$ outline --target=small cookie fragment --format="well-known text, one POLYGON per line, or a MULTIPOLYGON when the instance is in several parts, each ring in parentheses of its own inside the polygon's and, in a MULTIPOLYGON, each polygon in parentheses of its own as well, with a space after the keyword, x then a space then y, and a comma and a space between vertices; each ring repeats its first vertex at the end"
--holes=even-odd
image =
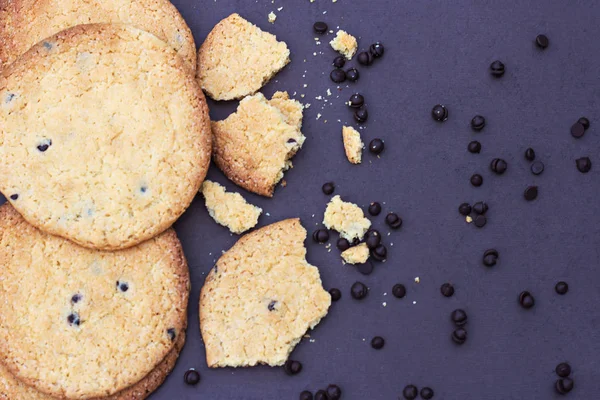
POLYGON ((350 248, 341 253, 341 256, 346 263, 351 264, 358 264, 365 263, 369 256, 369 249, 365 242, 358 245, 350 248))
POLYGON ((293 349, 309 329, 313 329, 326 314, 331 302, 331 295, 323 289, 318 268, 307 263, 305 245, 306 231, 297 219, 289 219, 269 225, 244 236, 218 260, 216 265, 207 277, 200 296, 200 324, 202 336, 206 349, 207 365, 212 368, 229 366, 238 367, 265 364, 273 366, 283 365, 293 349))
POLYGON ((262 209, 253 205, 248 203, 239 193, 227 192, 223 186, 218 183, 207 180, 203 184, 201 190, 205 200, 205 204, 211 217, 219 224, 228 228, 232 232, 238 234, 242 233, 252 228, 257 224, 259 216, 262 212, 262 209))
POLYGON ((275 35, 265 32, 239 15, 235 13, 221 21, 213 28, 198 51, 197 81, 210 97, 216 100, 226 100, 239 99, 255 93, 289 62, 290 51, 285 43, 277 40, 275 35))
POLYGON ((273 12, 271 11, 268 15, 268 22, 273 23, 276 21, 277 17, 277 15, 273 12))
POLYGON ((371 223, 364 215, 362 209, 355 204, 348 202, 344 202, 339 195, 335 195, 329 202, 325 211, 323 223, 328 229, 332 229, 338 231, 341 237, 351 241, 356 238, 361 239, 371 225, 371 223))
POLYGON ((348 126, 344 126, 342 130, 343 142, 347 160, 353 164, 360 164, 362 159, 362 152, 364 145, 361 139, 360 133, 353 128, 348 126))
POLYGON ((356 52, 358 46, 356 38, 343 30, 339 30, 336 35, 334 39, 330 41, 330 44, 333 49, 338 52, 345 56, 347 60, 351 60, 356 52))
POLYGON ((302 118, 302 104, 295 100, 288 100, 286 92, 277 92, 269 102, 261 93, 244 98, 240 103, 236 112, 223 121, 212 122, 213 142, 213 157, 216 164, 230 180, 249 191, 268 197, 272 197, 276 184, 283 178, 283 172, 292 167, 291 159, 302 146, 305 139, 300 130, 302 118))

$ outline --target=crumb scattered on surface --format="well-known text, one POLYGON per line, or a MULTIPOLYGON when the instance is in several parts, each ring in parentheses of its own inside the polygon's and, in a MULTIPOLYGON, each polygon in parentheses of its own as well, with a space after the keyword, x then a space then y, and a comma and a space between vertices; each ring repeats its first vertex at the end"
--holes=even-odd
POLYGON ((275 22, 277 18, 276 14, 272 11, 268 14, 268 22, 273 23, 275 22))
POLYGON ((360 244, 349 248, 341 253, 341 256, 346 263, 351 264, 358 264, 365 263, 369 256, 369 250, 365 242, 360 244))
POLYGON ((346 156, 349 162, 353 164, 360 164, 362 159, 362 152, 364 145, 361 139, 360 133, 352 127, 344 126, 342 129, 343 142, 346 156))
POLYGON ((211 217, 219 224, 227 227, 231 232, 239 234, 244 232, 255 226, 262 211, 262 209, 253 205, 248 203, 239 193, 231 192, 226 192, 225 188, 218 183, 207 180, 202 184, 201 190, 205 199, 206 206, 211 217))
POLYGON ((336 36, 330 43, 330 44, 334 50, 342 54, 346 59, 351 60, 356 52, 358 45, 356 38, 349 34, 343 30, 339 30, 336 35, 336 36))
POLYGON ((341 237, 351 241, 355 238, 362 238, 367 230, 371 226, 371 222, 364 216, 362 209, 353 203, 343 201, 339 195, 335 195, 330 201, 327 206, 324 216, 323 223, 328 229, 332 229, 339 232, 341 237))

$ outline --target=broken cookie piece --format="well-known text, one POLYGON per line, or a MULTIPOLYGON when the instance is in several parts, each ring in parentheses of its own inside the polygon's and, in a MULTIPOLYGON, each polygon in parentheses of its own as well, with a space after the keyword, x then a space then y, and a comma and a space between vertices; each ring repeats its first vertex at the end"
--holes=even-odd
POLYGON ((360 164, 362 159, 362 152, 364 145, 361 139, 360 133, 352 127, 344 126, 342 130, 343 142, 346 155, 348 161, 354 164, 360 164))
POLYGON ((285 43, 277 40, 275 35, 265 32, 239 15, 234 13, 221 21, 213 28, 198 51, 197 80, 201 87, 212 98, 216 100, 227 100, 238 99, 256 92, 289 62, 290 51, 285 43))
POLYGON ((341 237, 346 239, 351 242, 356 238, 361 239, 372 223, 364 216, 362 209, 355 204, 348 202, 344 202, 339 195, 335 195, 328 204, 324 216, 323 224, 329 229, 338 231, 341 237))
POLYGON ((291 352, 308 330, 314 328, 326 314, 331 303, 331 296, 323 289, 318 268, 306 262, 306 250, 304 246, 306 231, 297 219, 288 219, 262 228, 244 236, 230 249, 223 254, 207 277, 200 296, 200 322, 202 337, 205 344, 208 367, 239 367, 266 364, 273 366, 283 365, 291 352))
POLYGON ((205 204, 211 217, 219 224, 228 228, 232 232, 238 234, 242 233, 252 228, 257 224, 259 216, 262 212, 262 209, 253 205, 248 203, 239 193, 227 192, 223 186, 218 183, 207 180, 202 185, 201 191, 205 199, 205 204))
POLYGON ((302 146, 305 139, 300 130, 302 118, 302 104, 294 100, 289 100, 285 92, 278 92, 270 102, 260 93, 244 98, 240 103, 236 112, 223 121, 212 122, 213 142, 213 158, 216 164, 230 180, 249 191, 268 197, 272 197, 276 184, 283 178, 283 173, 292 166, 291 159, 302 146))
POLYGON ((366 262, 369 256, 369 249, 365 242, 360 244, 349 248, 341 253, 341 256, 344 261, 349 264, 361 264, 366 262))
POLYGON ((358 46, 356 38, 343 30, 339 30, 336 35, 336 37, 332 40, 330 42, 331 47, 336 51, 340 53, 348 60, 352 58, 356 52, 358 46))

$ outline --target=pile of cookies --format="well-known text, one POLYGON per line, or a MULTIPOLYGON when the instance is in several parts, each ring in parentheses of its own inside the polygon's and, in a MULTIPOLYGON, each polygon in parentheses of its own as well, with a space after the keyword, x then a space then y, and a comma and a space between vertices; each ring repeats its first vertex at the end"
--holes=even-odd
MULTIPOLYGON (((174 366, 185 341, 190 280, 182 247, 172 226, 201 189, 212 218, 239 234, 255 226, 262 211, 215 182, 204 181, 211 158, 230 180, 249 191, 270 197, 305 139, 301 131, 303 105, 279 91, 269 100, 257 91, 290 61, 288 46, 234 13, 214 27, 196 55, 194 39, 183 18, 168 0, 8 0, 0 3, 0 190, 10 202, 0 207, 0 399, 143 399, 158 387, 174 366), (241 99, 238 110, 223 121, 211 122, 202 89, 215 100, 241 99)), ((200 297, 201 328, 209 366, 282 365, 302 336, 325 316, 331 301, 320 280, 319 270, 305 261, 305 231, 297 218, 266 226, 241 238, 219 261, 208 276, 200 297)))

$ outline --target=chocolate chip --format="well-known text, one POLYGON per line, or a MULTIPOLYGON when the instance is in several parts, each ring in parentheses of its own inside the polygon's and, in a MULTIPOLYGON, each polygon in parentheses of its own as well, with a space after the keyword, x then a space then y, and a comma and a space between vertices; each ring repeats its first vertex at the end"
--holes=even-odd
POLYGON ((491 267, 496 265, 499 257, 499 252, 495 249, 489 249, 484 252, 483 257, 483 264, 488 267, 491 267))
POLYGON ((384 244, 380 244, 370 251, 371 256, 376 260, 381 262, 386 260, 387 254, 387 249, 384 244))
POLYGON ((466 216, 470 214, 472 210, 472 208, 470 204, 466 203, 462 203, 461 205, 460 203, 458 210, 461 215, 466 216))
POLYGON ((368 211, 370 215, 375 216, 379 215, 381 213, 382 209, 380 203, 376 202, 372 202, 369 206, 368 211))
POLYGON ((270 311, 274 311, 275 309, 275 307, 277 303, 277 301, 273 300, 268 304, 268 310, 270 311))
POLYGON ((569 288, 567 283, 563 281, 558 281, 555 286, 555 290, 557 294, 562 295, 566 294, 568 292, 569 288))
POLYGON ((577 139, 583 137, 584 133, 585 133, 585 129, 584 125, 578 122, 576 122, 576 123, 572 125, 570 131, 572 136, 577 139))
POLYGON ((547 36, 543 34, 539 34, 538 36, 537 34, 535 41, 537 46, 543 49, 547 48, 549 44, 549 40, 547 36))
POLYGON ((346 71, 346 76, 347 80, 351 82, 355 82, 359 79, 360 75, 358 70, 355 68, 351 68, 346 71))
POLYGON ((147 191, 147 187, 145 186, 141 186, 140 189, 141 193, 145 193, 147 191))
POLYGON ((51 50, 53 46, 52 44, 46 41, 44 41, 43 44, 44 48, 48 49, 46 50, 51 50))
POLYGON ((79 314, 75 312, 73 312, 68 315, 67 320, 70 326, 71 325, 79 326, 81 322, 80 319, 79 314))
POLYGON ((440 290, 441 294, 445 297, 452 297, 455 291, 453 285, 449 283, 445 283, 441 285, 440 290))
POLYGON ((368 291, 367 286, 360 282, 356 282, 352 285, 351 290, 351 296, 355 299, 360 300, 366 297, 368 293, 368 291))
POLYGON ((329 290, 329 291, 331 298, 332 301, 335 302, 341 299, 342 295, 341 291, 340 290, 336 288, 333 288, 329 290))
POLYGON ((490 169, 495 173, 499 175, 502 175, 507 169, 507 164, 505 160, 499 158, 495 158, 491 161, 490 165, 490 169))
POLYGON ((402 394, 403 392, 403 397, 407 400, 413 400, 417 398, 418 394, 418 390, 416 386, 411 384, 404 387, 402 394))
POLYGON ((530 186, 526 188, 524 192, 524 198, 528 201, 532 201, 536 199, 538 195, 538 187, 536 186, 530 186))
POLYGON ((332 195, 335 189, 335 186, 333 182, 328 182, 324 184, 323 183, 322 189, 323 193, 327 195, 332 195))
POLYGON ((589 129, 590 125, 590 123, 589 119, 585 117, 581 117, 577 122, 584 126, 585 131, 586 130, 589 129))
POLYGON ((340 69, 335 69, 331 71, 330 75, 330 79, 335 83, 341 83, 345 81, 346 79, 346 75, 344 71, 340 69))
POLYGON ((480 187, 483 183, 483 177, 479 174, 473 174, 470 179, 470 183, 475 187, 480 187))
POLYGON ((457 344, 461 345, 465 343, 467 339, 467 331, 462 328, 458 328, 453 331, 453 332, 451 336, 452 340, 457 344))
POLYGON ((359 108, 363 106, 365 101, 363 96, 358 93, 354 93, 356 94, 352 94, 349 100, 349 106, 353 108, 359 108))
POLYGON ((362 52, 358 54, 357 59, 359 63, 359 64, 367 66, 371 65, 373 61, 373 56, 368 52, 362 52))
POLYGON ((560 363, 556 366, 555 371, 558 376, 562 378, 566 378, 567 377, 571 374, 571 367, 568 363, 564 362, 560 363))
POLYGON ((473 206, 473 210, 476 214, 483 215, 487 212, 489 208, 487 204, 485 202, 479 201, 481 202, 476 202, 473 206))
POLYGON ((311 392, 306 390, 300 393, 300 395, 299 400, 313 400, 313 396, 311 392))
POLYGON ((351 247, 349 242, 347 239, 343 238, 339 238, 336 244, 337 248, 341 251, 344 251, 351 247))
POLYGON ((531 293, 527 291, 522 291, 519 295, 518 299, 519 303, 523 308, 528 309, 532 308, 535 304, 535 300, 531 293))
POLYGON ((486 122, 484 117, 480 115, 476 115, 472 118, 471 123, 471 128, 475 131, 481 131, 485 126, 486 122))
POLYGON ((328 400, 328 398, 327 393, 323 390, 318 390, 315 394, 314 400, 328 400))
POLYGON ((365 242, 368 248, 372 250, 376 248, 381 242, 381 237, 380 233, 376 230, 372 229, 369 229, 365 234, 365 242))
POLYGON ((13 93, 7 93, 5 97, 5 103, 9 103, 17 96, 13 93))
POLYGON ((591 161, 589 157, 582 157, 576 160, 576 166, 580 173, 588 173, 591 169, 592 165, 591 161))
POLYGON ((12 194, 11 196, 10 194, 10 199, 14 201, 15 201, 19 198, 19 194, 12 194))
POLYGON ((535 175, 539 175, 543 172, 545 167, 543 163, 543 162, 539 161, 539 160, 532 163, 530 168, 531 172, 535 175))
POLYGON ((37 147, 37 148, 40 152, 44 152, 48 150, 48 149, 52 144, 52 140, 50 139, 44 139, 37 147))
POLYGON ((504 75, 505 71, 505 66, 501 61, 497 60, 493 61, 490 65, 490 71, 493 76, 498 78, 504 75))
POLYGON ((359 272, 364 275, 369 275, 373 272, 374 268, 373 263, 368 260, 366 262, 359 264, 356 265, 358 272, 359 272))
POLYGON ((192 386, 198 384, 200 381, 200 374, 194 369, 190 369, 184 373, 184 381, 187 385, 191 385, 192 386))
POLYGON ((324 22, 320 21, 314 23, 313 28, 315 32, 321 34, 326 33, 328 29, 328 25, 324 22))
POLYGON ((485 226, 487 222, 487 218, 483 215, 477 215, 474 220, 473 222, 476 227, 481 228, 485 226))
POLYGON ((385 221, 387 225, 393 229, 399 229, 402 225, 402 220, 397 214, 392 212, 387 214, 386 217, 385 221))
POLYGON ((385 147, 384 143, 381 139, 377 138, 375 138, 370 142, 369 147, 369 151, 374 154, 378 155, 379 154, 383 151, 385 147))
POLYGON ((117 288, 122 292, 127 292, 129 288, 129 287, 128 283, 124 282, 117 281, 116 284, 117 288))
POLYGON ((568 378, 561 378, 563 379, 558 379, 555 384, 555 388, 558 393, 563 395, 568 393, 573 390, 574 387, 574 383, 572 379, 568 378))
POLYGON ((451 314, 451 319, 454 324, 459 327, 460 327, 464 326, 467 322, 468 318, 466 312, 462 309, 455 309, 451 314))
POLYGON ((359 109, 354 112, 354 117, 357 122, 362 123, 367 121, 368 117, 368 113, 367 109, 363 107, 359 109))
POLYGON ((329 239, 329 233, 327 229, 319 229, 315 231, 314 231, 312 235, 313 240, 318 243, 322 244, 327 242, 329 239))
POLYGON ((429 400, 433 398, 434 396, 434 392, 431 388, 427 387, 425 387, 421 389, 420 394, 421 398, 425 400, 429 400))
POLYGON ((448 109, 444 106, 440 104, 438 104, 433 107, 431 112, 432 116, 432 117, 435 121, 442 122, 447 120, 449 115, 448 109))
POLYGON ((341 56, 337 56, 334 60, 333 62, 333 66, 336 68, 343 68, 346 62, 345 57, 341 56))
POLYGON ((533 161, 535 158, 535 151, 531 148, 527 148, 525 152, 525 158, 529 161, 533 161))
POLYGON ((382 43, 380 42, 376 42, 369 47, 369 53, 375 58, 379 58, 383 56, 384 54, 384 47, 382 43))
POLYGON ((292 138, 289 138, 287 141, 288 144, 292 144, 297 142, 296 139, 292 138))
POLYGON ((476 141, 471 141, 468 145, 468 151, 471 153, 475 154, 479 154, 481 150, 482 147, 480 142, 476 141))
POLYGON ((385 343, 385 341, 382 337, 378 336, 372 338, 371 343, 372 348, 376 349, 378 350, 383 348, 385 343))
POLYGON ((402 284, 398 283, 393 286, 392 291, 393 296, 397 298, 404 298, 407 292, 405 286, 402 284))
POLYGON ((292 360, 287 360, 284 365, 284 370, 286 374, 291 375, 295 375, 301 372, 302 368, 302 364, 298 361, 292 360))
POLYGON ((326 388, 326 392, 329 400, 338 400, 341 398, 342 392, 338 385, 332 384, 331 384, 326 388))
POLYGON ((167 334, 169 338, 172 342, 175 340, 176 336, 176 332, 175 328, 168 328, 167 330, 167 334))

